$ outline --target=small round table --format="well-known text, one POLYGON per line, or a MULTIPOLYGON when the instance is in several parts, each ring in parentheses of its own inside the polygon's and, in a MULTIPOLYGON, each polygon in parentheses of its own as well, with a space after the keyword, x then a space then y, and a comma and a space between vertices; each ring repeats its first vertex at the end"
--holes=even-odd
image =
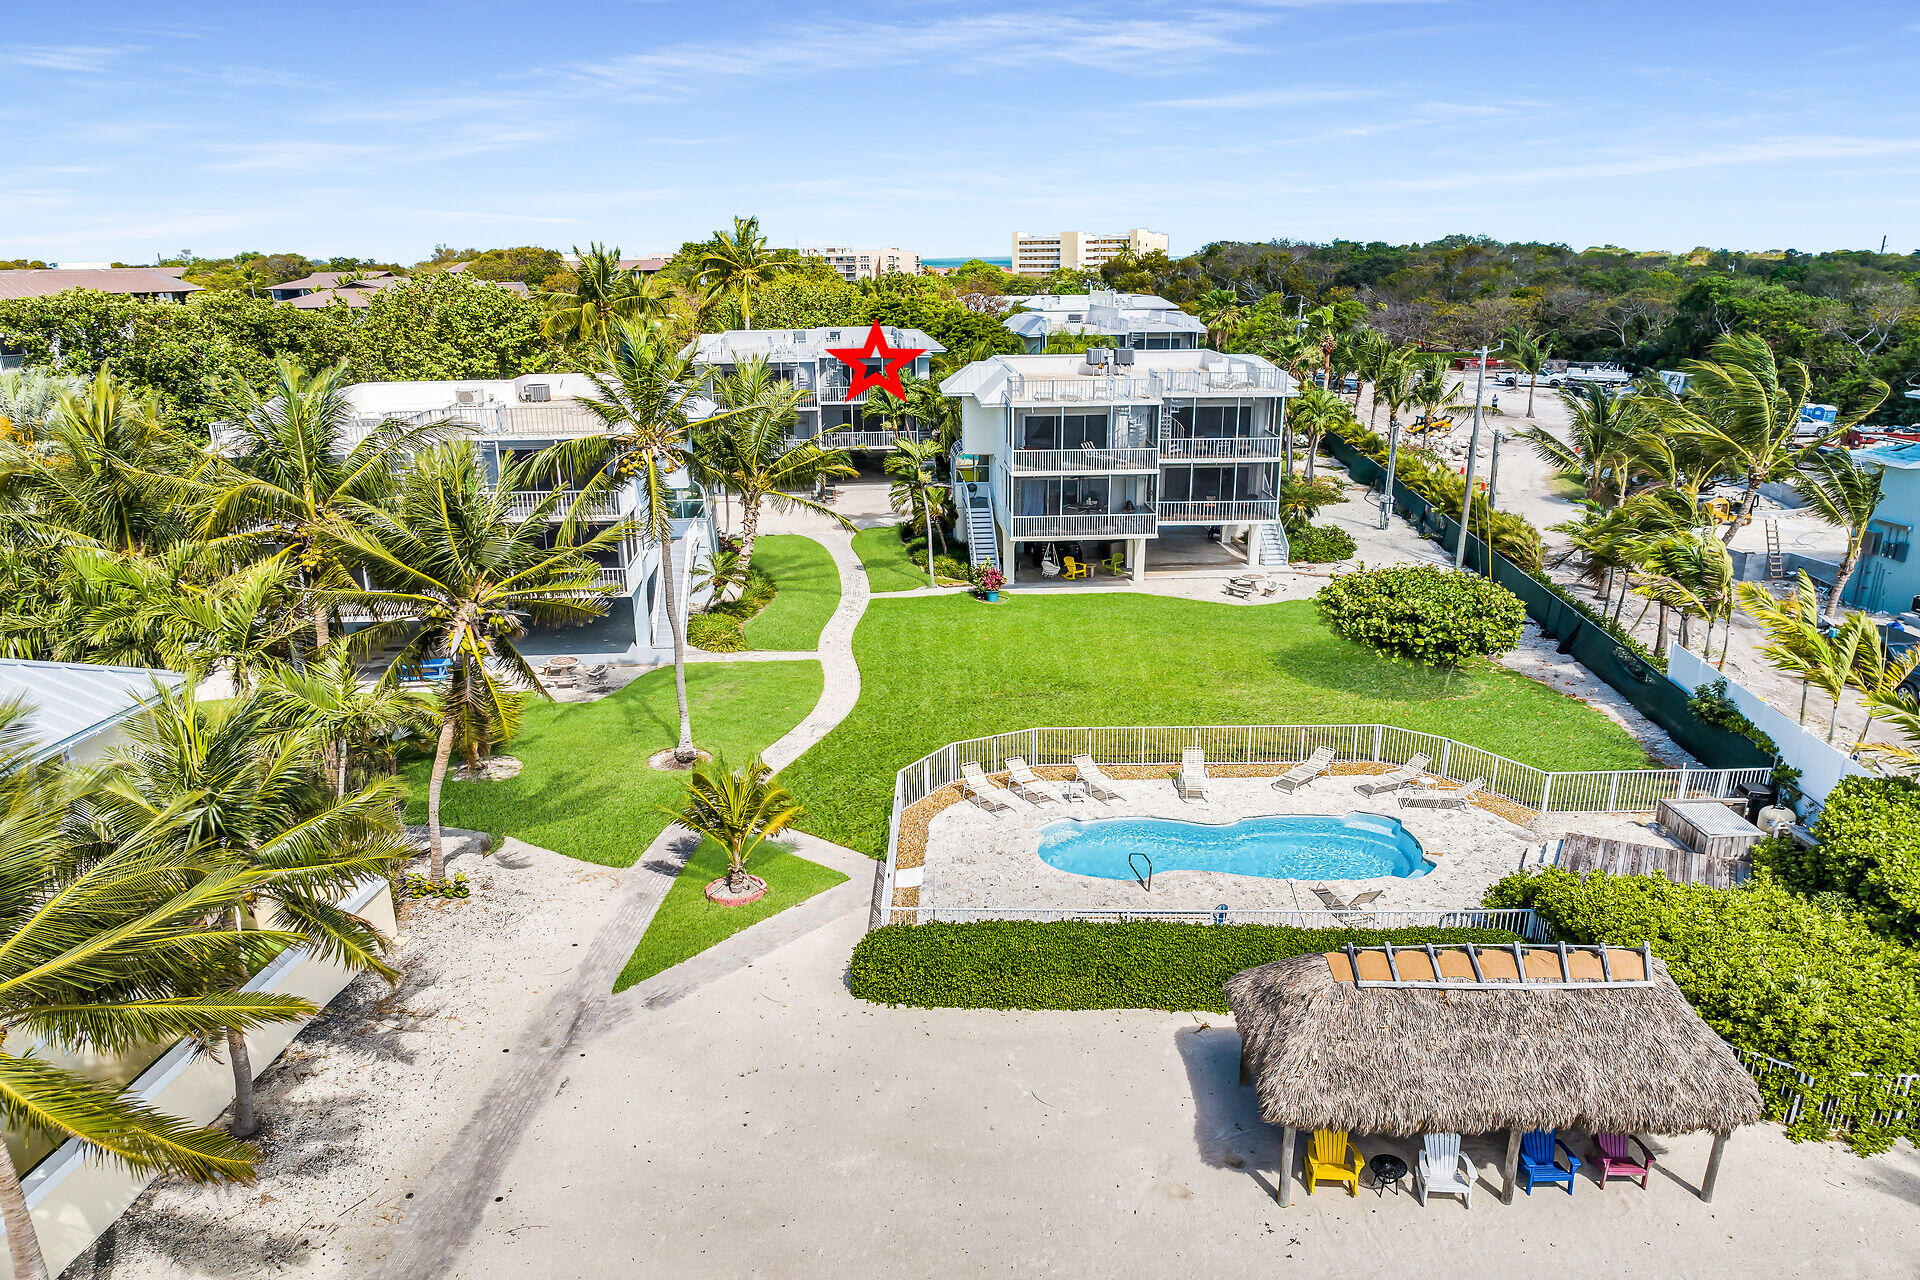
POLYGON ((1401 1180, 1408 1174, 1408 1166, 1400 1157, 1390 1154, 1381 1154, 1372 1158, 1368 1165, 1377 1197, 1390 1188, 1399 1193, 1401 1180))

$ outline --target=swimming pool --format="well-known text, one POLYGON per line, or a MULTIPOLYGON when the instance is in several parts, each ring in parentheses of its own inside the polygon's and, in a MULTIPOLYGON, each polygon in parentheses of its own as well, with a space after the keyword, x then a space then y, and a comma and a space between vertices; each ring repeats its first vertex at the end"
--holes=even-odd
POLYGON ((1349 880, 1391 876, 1414 879, 1432 870, 1418 841, 1393 817, 1355 812, 1348 815, 1275 815, 1249 818, 1226 824, 1208 824, 1161 818, 1119 818, 1057 821, 1041 829, 1038 854, 1044 862, 1064 872, 1106 879, 1133 879, 1129 855, 1144 852, 1152 861, 1154 873, 1193 870, 1280 879, 1349 880))

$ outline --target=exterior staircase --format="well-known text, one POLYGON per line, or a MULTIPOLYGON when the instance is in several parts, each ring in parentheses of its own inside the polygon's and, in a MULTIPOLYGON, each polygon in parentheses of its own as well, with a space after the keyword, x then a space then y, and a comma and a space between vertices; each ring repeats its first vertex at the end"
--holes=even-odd
POLYGON ((997 533, 992 511, 991 491, 987 482, 962 482, 958 487, 963 508, 963 518, 971 566, 977 569, 983 565, 999 568, 997 533))
POLYGON ((1262 567, 1277 567, 1290 563, 1290 547, 1283 527, 1277 520, 1262 524, 1259 534, 1259 553, 1262 567))

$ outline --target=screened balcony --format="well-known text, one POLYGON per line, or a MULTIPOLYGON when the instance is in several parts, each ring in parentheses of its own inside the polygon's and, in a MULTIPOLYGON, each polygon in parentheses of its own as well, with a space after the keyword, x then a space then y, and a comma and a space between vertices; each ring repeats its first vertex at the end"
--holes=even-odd
POLYGON ((1153 536, 1158 528, 1151 480, 1144 477, 1064 477, 1015 479, 1012 535, 1017 539, 1067 538, 1119 538, 1153 536))
POLYGON ((1146 417, 1137 423, 1126 409, 1110 410, 1044 410, 1020 412, 1014 426, 1015 446, 1008 456, 1008 468, 1014 472, 1042 473, 1155 472, 1159 466, 1159 453, 1152 445, 1146 417))

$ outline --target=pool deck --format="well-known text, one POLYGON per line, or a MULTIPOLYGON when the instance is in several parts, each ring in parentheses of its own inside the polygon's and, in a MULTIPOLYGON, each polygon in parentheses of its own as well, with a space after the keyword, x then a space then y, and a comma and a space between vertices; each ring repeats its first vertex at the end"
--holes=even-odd
POLYGON ((1324 882, 1345 898, 1372 888, 1383 891, 1369 906, 1377 910, 1454 909, 1477 906, 1491 883, 1520 867, 1523 857, 1546 840, 1575 831, 1648 842, 1665 842, 1644 825, 1650 815, 1597 813, 1536 816, 1524 827, 1489 808, 1445 809, 1399 806, 1396 792, 1367 797, 1356 789, 1373 775, 1336 772, 1289 794, 1272 790, 1270 777, 1212 777, 1207 800, 1182 801, 1168 777, 1114 780, 1122 800, 1035 804, 1018 798, 1009 811, 989 812, 973 801, 948 803, 929 819, 918 899, 919 906, 1034 910, 1209 910, 1221 904, 1237 909, 1323 910, 1311 887, 1324 882), (1435 859, 1434 869, 1424 876, 1339 880, 1288 880, 1183 870, 1157 871, 1150 894, 1134 880, 1110 880, 1063 872, 1038 858, 1040 830, 1066 818, 1152 817, 1219 823, 1275 814, 1341 815, 1368 813, 1397 818, 1435 859))

